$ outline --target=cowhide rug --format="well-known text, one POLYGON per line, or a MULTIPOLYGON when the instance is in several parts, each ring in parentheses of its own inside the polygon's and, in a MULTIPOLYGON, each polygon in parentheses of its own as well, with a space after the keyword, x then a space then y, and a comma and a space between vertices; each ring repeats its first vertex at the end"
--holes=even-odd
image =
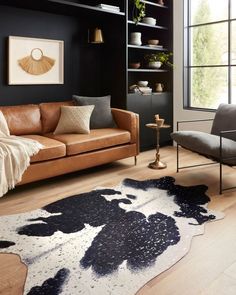
POLYGON ((133 295, 148 281, 173 265, 188 252, 193 236, 203 234, 205 222, 222 218, 223 214, 208 210, 207 205, 210 199, 206 194, 207 187, 203 185, 187 187, 175 185, 173 177, 163 177, 165 178, 142 181, 126 179, 115 188, 99 188, 89 192, 63 199, 31 212, 8 216, 0 217, 0 244, 1 252, 18 254, 28 267, 27 279, 25 285, 24 294, 48 294, 54 295, 61 294, 72 295, 89 294, 104 295, 108 294, 117 295, 133 295))

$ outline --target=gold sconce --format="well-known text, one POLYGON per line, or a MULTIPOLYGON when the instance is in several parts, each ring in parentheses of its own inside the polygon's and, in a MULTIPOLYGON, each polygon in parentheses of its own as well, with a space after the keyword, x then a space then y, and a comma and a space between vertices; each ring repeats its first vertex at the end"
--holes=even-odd
POLYGON ((99 28, 95 28, 94 32, 93 30, 91 35, 90 36, 90 32, 88 29, 88 43, 99 44, 104 43, 103 34, 101 29, 99 28))

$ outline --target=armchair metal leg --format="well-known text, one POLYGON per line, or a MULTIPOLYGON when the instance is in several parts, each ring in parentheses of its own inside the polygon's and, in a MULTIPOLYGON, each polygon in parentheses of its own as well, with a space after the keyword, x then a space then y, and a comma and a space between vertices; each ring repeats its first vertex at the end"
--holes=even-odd
POLYGON ((179 144, 177 144, 177 150, 176 148, 177 152, 177 174, 179 171, 179 144))
POLYGON ((220 189, 219 193, 222 194, 222 189, 223 191, 222 186, 222 136, 220 136, 220 164, 219 162, 220 166, 220 183, 219 187, 220 185, 219 191, 220 189))
POLYGON ((222 165, 221 160, 219 164, 220 166, 220 185, 218 186, 220 186, 219 190, 219 194, 222 194, 223 188, 222 181, 223 183, 222 170, 222 165))

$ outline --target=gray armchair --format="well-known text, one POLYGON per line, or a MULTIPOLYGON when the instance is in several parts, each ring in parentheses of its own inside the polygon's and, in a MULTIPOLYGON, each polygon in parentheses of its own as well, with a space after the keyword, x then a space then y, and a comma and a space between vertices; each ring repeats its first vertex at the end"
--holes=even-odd
POLYGON ((214 162, 203 164, 201 165, 206 165, 215 164, 215 162, 219 163, 220 171, 220 195, 225 190, 231 189, 236 187, 223 188, 222 181, 223 183, 222 166, 224 164, 231 166, 236 166, 236 104, 220 104, 216 112, 214 119, 184 121, 177 122, 177 131, 171 134, 172 139, 176 141, 177 145, 177 173, 181 169, 199 166, 202 164, 198 165, 179 167, 179 146, 183 146, 182 147, 205 156, 213 160, 214 162), (193 122, 210 121, 213 120, 213 126, 212 124, 211 134, 207 133, 198 131, 179 131, 180 124, 183 124, 189 122, 193 122))

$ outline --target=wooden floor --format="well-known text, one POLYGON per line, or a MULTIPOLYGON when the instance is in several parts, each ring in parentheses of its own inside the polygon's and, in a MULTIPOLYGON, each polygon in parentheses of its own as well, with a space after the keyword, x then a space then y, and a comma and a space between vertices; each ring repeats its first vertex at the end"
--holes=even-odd
MULTIPOLYGON (((212 201, 209 207, 215 210, 225 211, 226 217, 222 220, 206 224, 205 234, 194 238, 189 253, 171 268, 149 282, 136 294, 141 295, 193 295, 197 294, 208 295, 236 295, 236 190, 219 196, 218 191, 218 166, 214 165, 197 168, 186 169, 176 174, 176 157, 175 148, 171 147, 161 148, 161 157, 168 165, 167 169, 161 170, 154 170, 147 168, 147 164, 154 159, 155 151, 143 152, 138 158, 138 166, 133 166, 133 158, 123 160, 101 167, 33 184, 20 187, 9 193, 0 200, 0 215, 24 212, 38 208, 59 199, 75 194, 88 191, 95 187, 100 185, 109 187, 117 184, 126 177, 137 179, 157 178, 168 175, 175 177, 177 184, 188 185, 206 184, 209 188, 208 193, 212 201)), ((15 255, 0 254, 0 295, 22 294, 23 286, 27 271, 26 266, 22 264, 19 257, 15 255)), ((201 156, 182 150, 181 163, 185 165, 207 161, 201 156)), ((236 185, 236 170, 225 166, 225 185, 230 186, 236 185)))

